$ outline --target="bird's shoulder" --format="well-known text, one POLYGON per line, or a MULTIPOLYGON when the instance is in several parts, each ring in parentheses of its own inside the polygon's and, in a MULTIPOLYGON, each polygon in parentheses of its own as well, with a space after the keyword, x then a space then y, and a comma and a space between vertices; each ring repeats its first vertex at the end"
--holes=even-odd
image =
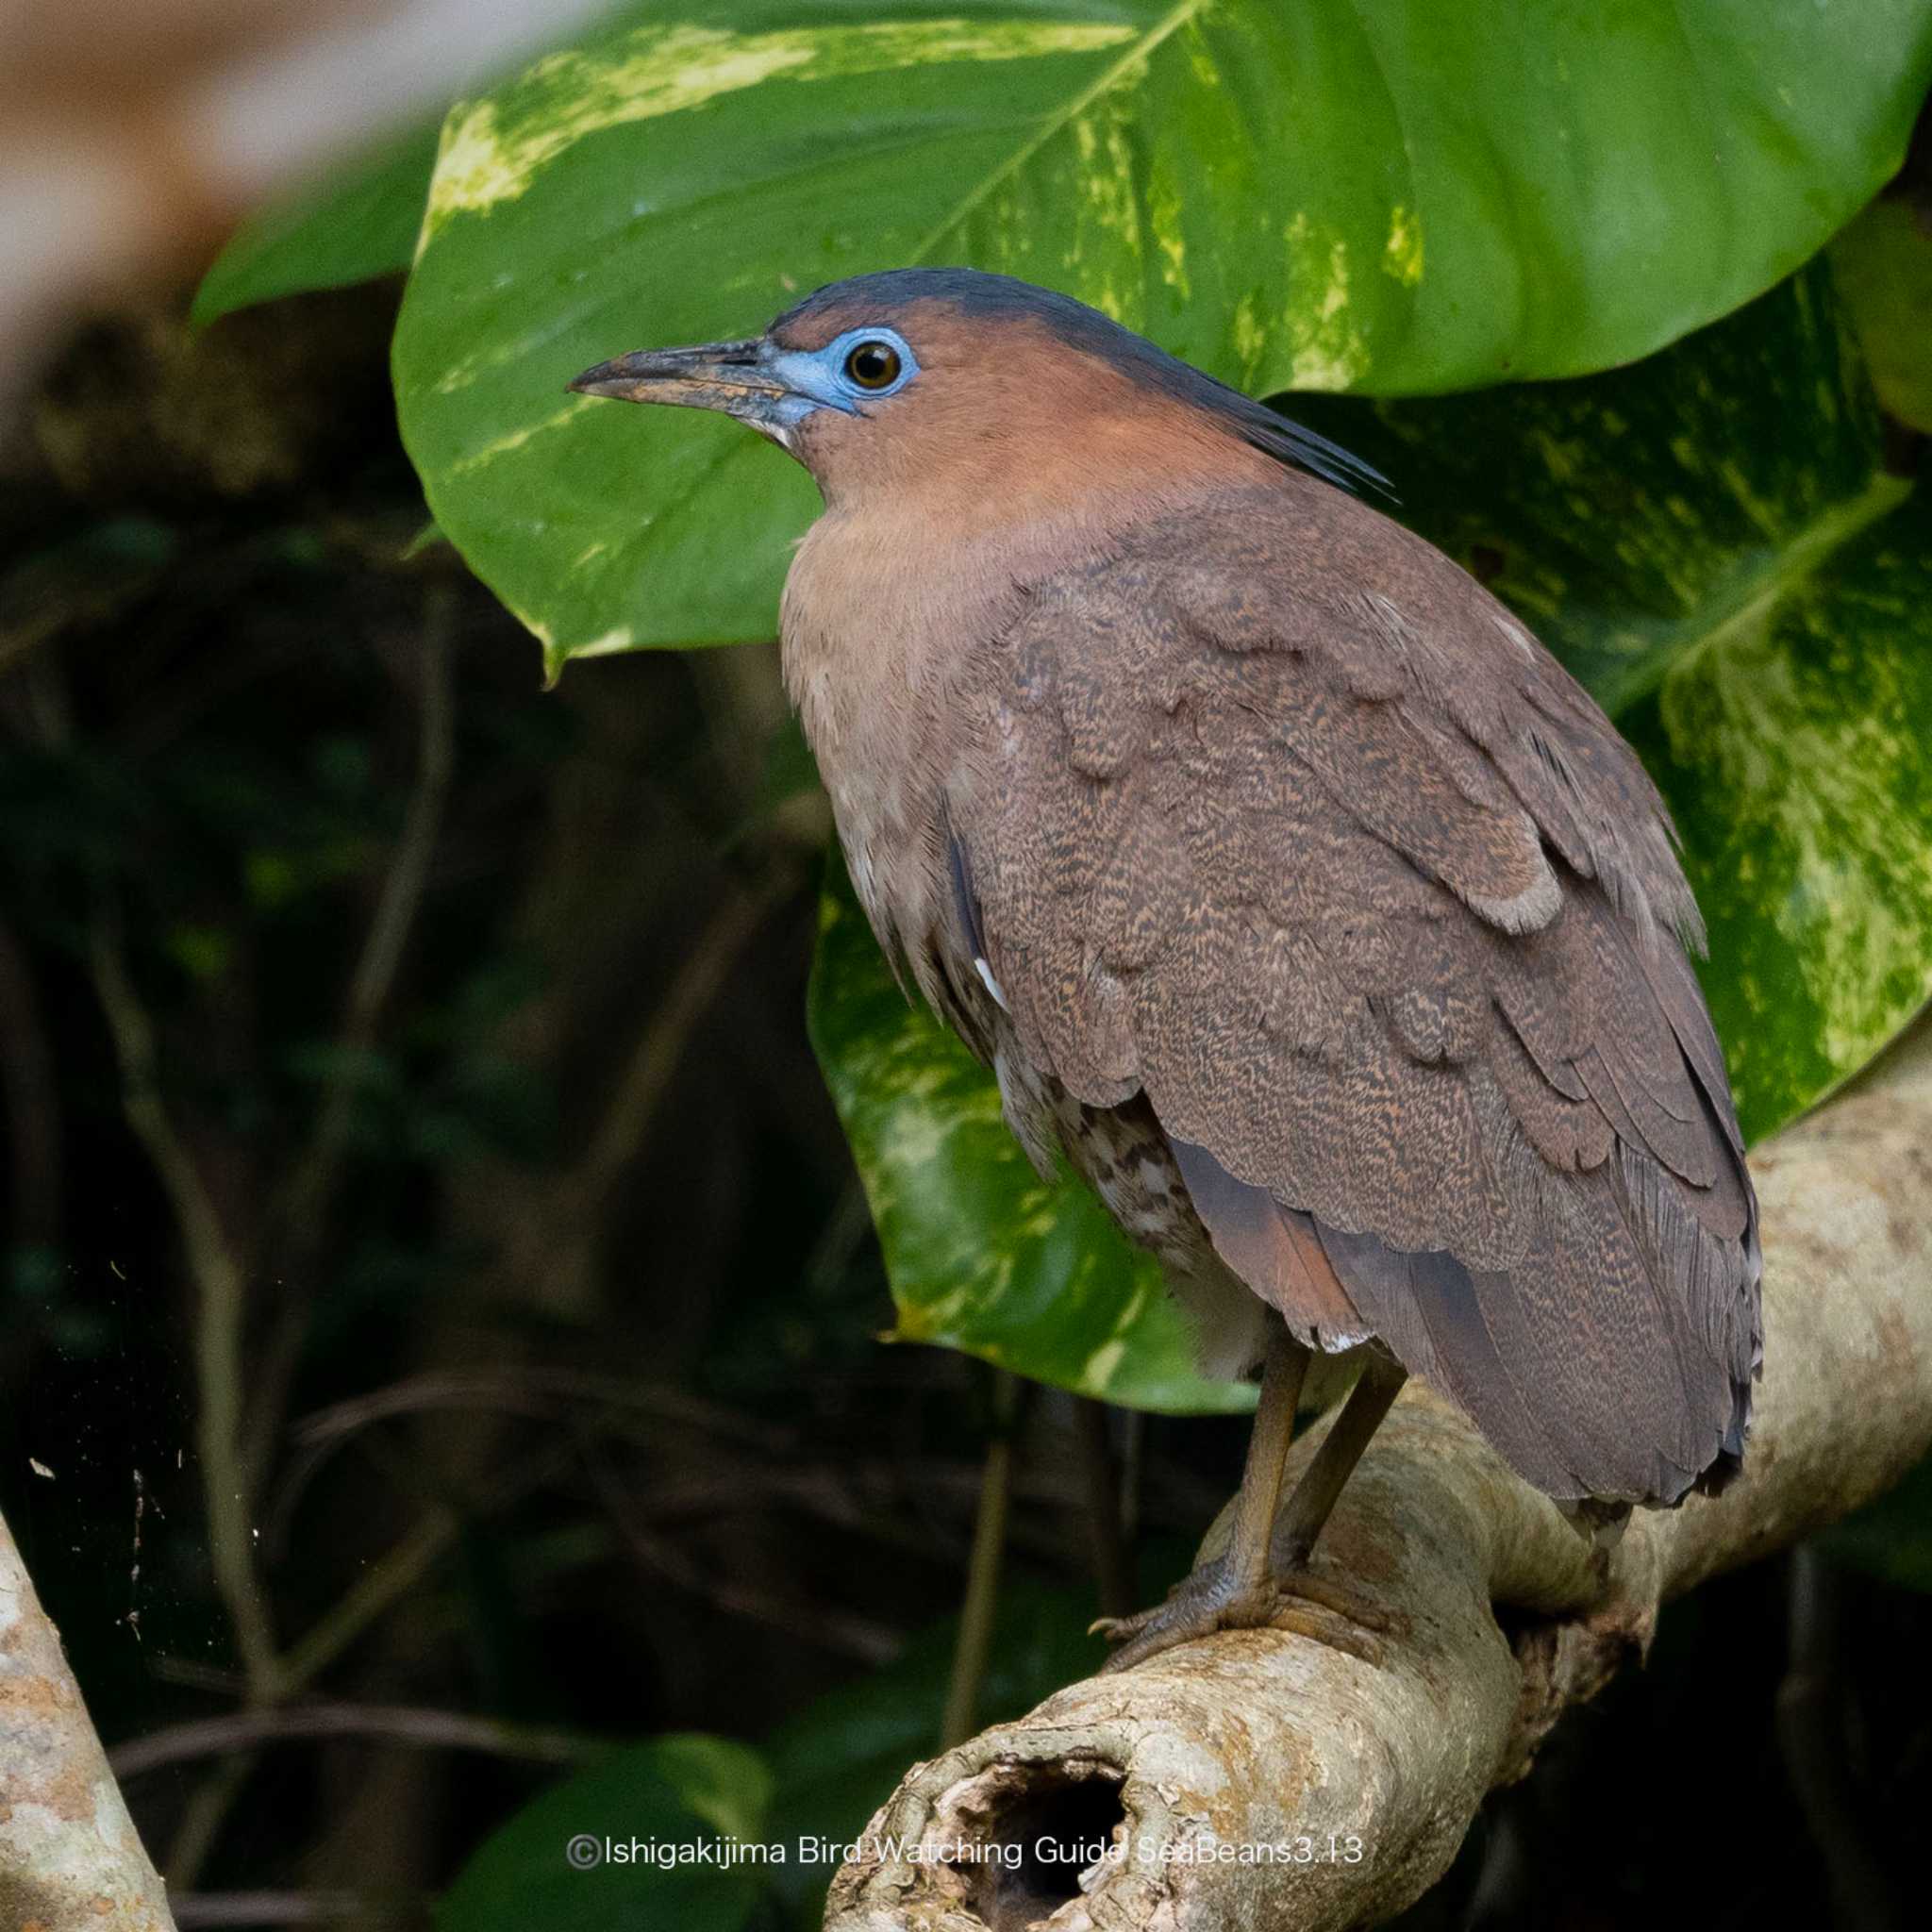
MULTIPOLYGON (((978 671, 981 703, 963 707, 962 728, 1035 768, 1058 760, 1058 783, 1131 790, 1135 773, 1187 778, 1197 791, 1264 812, 1305 799, 1390 847, 1482 919, 1507 931, 1539 930, 1561 906, 1559 866, 1600 888, 1642 932, 1657 925, 1703 943, 1697 910, 1677 861, 1668 812, 1640 761, 1589 695, 1503 605, 1435 547, 1358 501, 1318 482, 1291 476, 1279 487, 1212 493, 1122 533, 1109 546, 1037 580, 978 671)), ((1005 794, 1016 809, 1031 807, 1022 784, 1005 794)))

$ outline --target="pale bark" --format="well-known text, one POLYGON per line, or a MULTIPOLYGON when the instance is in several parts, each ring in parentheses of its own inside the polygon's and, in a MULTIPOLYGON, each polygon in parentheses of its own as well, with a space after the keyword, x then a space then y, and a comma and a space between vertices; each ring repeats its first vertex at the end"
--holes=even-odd
POLYGON ((142 1847, 54 1629, 42 1609, 4 1522, 0 1522, 0 1925, 42 1932, 175 1932, 163 1888, 142 1847))
POLYGON ((1073 1684, 1032 1712, 911 1770, 832 1888, 827 1932, 1003 1932, 1038 1924, 1058 1932, 1272 1932, 1378 1924, 1416 1898, 1447 1868, 1489 1790, 1522 1774, 1549 1726, 1647 1646, 1660 1604, 1721 1572, 1785 1546, 1880 1493, 1932 1446, 1932 1030, 1923 1024, 1860 1084, 1753 1156, 1764 1213, 1766 1365, 1744 1476, 1722 1498, 1635 1517, 1615 1549, 1594 1552, 1546 1500, 1512 1476, 1460 1417, 1413 1384, 1374 1442, 1323 1538, 1317 1568, 1353 1580, 1393 1622, 1379 1666, 1283 1631, 1227 1633, 1159 1657, 1133 1672, 1073 1684), (1040 1854, 1042 1839, 1107 1840, 1110 1829, 1128 1853, 1085 1869, 1040 1854), (1027 1855, 1014 1869, 989 1854, 1008 1845, 1027 1855), (1493 1612, 1507 1605, 1513 1643, 1493 1612))

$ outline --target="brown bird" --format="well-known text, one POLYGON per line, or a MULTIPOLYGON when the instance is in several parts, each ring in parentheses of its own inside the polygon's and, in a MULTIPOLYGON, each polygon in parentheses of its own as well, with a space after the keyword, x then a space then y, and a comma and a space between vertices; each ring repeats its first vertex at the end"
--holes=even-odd
POLYGON ((1718 1486, 1739 1466, 1760 1349, 1757 1212, 1720 1050, 1685 950, 1703 937, 1662 800, 1602 711, 1506 608, 1440 552, 1348 492, 1379 477, 1341 451, 1072 300, 994 275, 921 270, 865 275, 821 290, 752 340, 620 356, 571 385, 591 394, 721 409, 777 442, 811 471, 826 505, 791 563, 781 618, 784 671, 830 794, 850 874, 885 952, 997 1074, 1008 1124, 1045 1175, 1063 1153, 1132 1237, 1158 1255, 1213 1372, 1265 1368, 1229 1548, 1157 1608, 1113 1625, 1116 1668, 1217 1627, 1307 1617, 1291 1598, 1347 1607, 1307 1565, 1323 1520, 1409 1372, 1456 1401, 1520 1475, 1593 1522, 1718 1486), (1276 1523, 1285 1458, 1306 1373, 1315 1353, 1358 1355, 1356 1388, 1276 1523))

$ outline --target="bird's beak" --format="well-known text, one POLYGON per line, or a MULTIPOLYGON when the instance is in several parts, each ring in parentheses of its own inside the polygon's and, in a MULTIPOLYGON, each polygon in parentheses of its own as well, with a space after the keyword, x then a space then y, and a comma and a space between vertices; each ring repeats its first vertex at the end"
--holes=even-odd
POLYGON ((649 403, 715 409, 733 416, 770 435, 789 426, 787 405, 793 393, 766 364, 769 344, 761 338, 681 348, 638 351, 603 362, 582 373, 566 386, 584 394, 649 403))

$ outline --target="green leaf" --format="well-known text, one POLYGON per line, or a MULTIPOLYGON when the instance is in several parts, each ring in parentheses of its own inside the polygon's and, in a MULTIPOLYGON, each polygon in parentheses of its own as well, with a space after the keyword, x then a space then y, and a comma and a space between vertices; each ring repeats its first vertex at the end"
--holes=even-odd
POLYGON ((1151 1258, 1132 1249, 1092 1192, 1070 1175, 1043 1185, 1004 1124, 993 1078, 923 1006, 909 1006, 887 969, 841 865, 830 867, 808 1003, 812 1041, 858 1165, 878 1230, 898 1316, 895 1339, 943 1343, 1051 1383, 1123 1405, 1167 1411, 1225 1410, 1253 1406, 1253 1389, 1204 1380, 1195 1370, 1183 1323, 1151 1258))
POLYGON ((300 292, 349 285, 409 268, 438 147, 439 125, 431 123, 338 171, 327 178, 250 218, 237 230, 203 280, 192 304, 192 320, 200 326, 240 308, 300 292))
POLYGON ((1589 379, 1426 402, 1374 405, 1296 398, 1296 414, 1383 467, 1403 496, 1400 516, 1489 582, 1593 691, 1643 756, 1675 815, 1712 946, 1704 979, 1749 1138, 1766 1135, 1859 1070, 1932 993, 1932 493, 1883 472, 1882 423, 1822 266, 1641 366, 1589 379))
POLYGON ((739 1742, 702 1734, 665 1736, 616 1752, 540 1796, 488 1839, 465 1866, 437 1908, 441 1932, 625 1932, 641 1925, 677 1927, 680 1932, 739 1932, 766 1890, 769 1872, 760 1860, 736 1864, 656 1862, 626 1855, 633 1842, 666 1847, 760 1841, 771 1792, 771 1775, 760 1755, 739 1742), (571 1857, 569 1846, 588 1839, 594 1851, 571 1857))
POLYGON ((1858 336, 1879 400, 1890 414, 1921 432, 1932 434, 1932 194, 1917 201, 1906 197, 1879 199, 1834 240, 1831 261, 1847 308, 1858 336))
POLYGON ((1932 66, 1932 0, 1612 0, 1527 8, 1511 0, 876 0, 800 13, 794 0, 691 0, 675 25, 651 7, 450 114, 395 347, 400 422, 437 517, 475 568, 542 639, 552 670, 574 654, 769 636, 788 546, 814 510, 808 479, 734 425, 678 412, 637 413, 561 392, 577 370, 625 349, 746 334, 815 285, 863 270, 929 261, 1011 271, 1094 302, 1206 369, 1252 390, 1351 387, 1398 394, 1586 370, 1632 359, 1759 292, 1814 251, 1895 169, 1932 66))

